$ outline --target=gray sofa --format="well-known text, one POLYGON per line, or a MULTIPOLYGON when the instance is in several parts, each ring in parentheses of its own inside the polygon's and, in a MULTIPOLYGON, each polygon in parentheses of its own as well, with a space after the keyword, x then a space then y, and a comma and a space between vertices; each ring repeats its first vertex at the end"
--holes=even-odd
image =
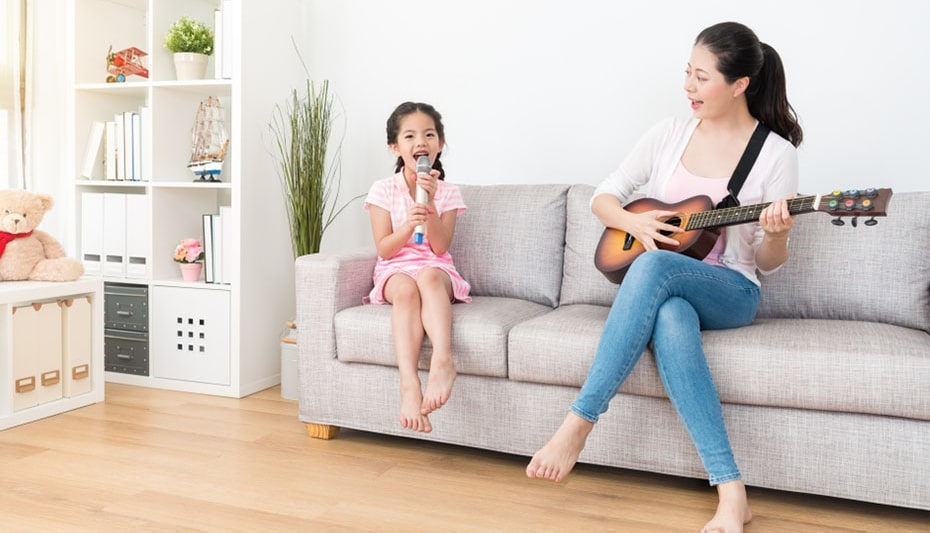
MULTIPOLYGON (((791 259, 780 271, 763 279, 763 301, 755 323, 742 329, 704 332, 706 354, 720 394, 735 456, 748 485, 930 510, 930 196, 930 192, 896 193, 876 226, 834 226, 826 213, 798 215, 790 243, 791 259)), ((459 375, 450 402, 431 416, 432 434, 404 431, 398 423, 399 389, 390 324, 390 306, 361 306, 362 298, 371 289, 375 252, 371 249, 304 256, 296 260, 299 416, 312 436, 329 438, 341 427, 435 441, 529 456, 555 431, 584 380, 616 288, 593 267, 593 253, 603 228, 587 208, 593 186, 545 185, 460 186, 469 210, 459 219, 451 252, 461 273, 472 285, 473 303, 453 305, 453 351, 459 375)), ((692 444, 665 395, 650 352, 645 354, 591 435, 580 462, 699 478, 706 477, 692 444)), ((422 353, 421 368, 428 369, 428 341, 422 353)))

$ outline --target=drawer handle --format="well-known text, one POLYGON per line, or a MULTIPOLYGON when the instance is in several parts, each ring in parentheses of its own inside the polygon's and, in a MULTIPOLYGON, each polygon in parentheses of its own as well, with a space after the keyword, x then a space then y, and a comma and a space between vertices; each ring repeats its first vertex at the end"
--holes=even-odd
POLYGON ((132 355, 128 354, 116 354, 116 356, 118 359, 127 360, 131 360, 133 359, 132 355))
POLYGON ((78 380, 87 378, 89 375, 89 364, 83 364, 78 366, 73 367, 72 372, 72 380, 78 380))
POLYGON ((18 379, 15 383, 15 387, 16 393, 23 393, 33 391, 35 388, 35 376, 30 376, 30 377, 18 379))
POLYGON ((132 316, 132 312, 128 311, 118 311, 115 313, 119 316, 130 317, 132 316))
POLYGON ((41 385, 45 387, 57 384, 60 382, 60 370, 56 370, 43 373, 41 377, 41 385))

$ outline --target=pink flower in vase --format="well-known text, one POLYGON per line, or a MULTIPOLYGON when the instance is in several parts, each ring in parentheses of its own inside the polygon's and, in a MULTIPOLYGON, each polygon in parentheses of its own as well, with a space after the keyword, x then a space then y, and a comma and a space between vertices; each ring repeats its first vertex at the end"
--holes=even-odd
POLYGON ((204 256, 203 248, 199 240, 192 238, 187 238, 182 240, 176 248, 174 255, 174 261, 181 263, 195 263, 203 260, 204 256))

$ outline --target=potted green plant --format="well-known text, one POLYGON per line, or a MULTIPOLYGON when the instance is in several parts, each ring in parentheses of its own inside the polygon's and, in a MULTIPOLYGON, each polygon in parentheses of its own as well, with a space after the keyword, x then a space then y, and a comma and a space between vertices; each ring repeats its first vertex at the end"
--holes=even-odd
POLYGON ((214 34, 211 28, 199 21, 183 15, 169 29, 165 37, 164 46, 173 53, 177 80, 203 79, 209 57, 214 51, 214 34))
POLYGON ((327 79, 318 86, 308 78, 302 94, 295 88, 286 102, 275 106, 272 121, 269 125, 275 143, 279 177, 282 183, 291 230, 292 245, 295 257, 319 252, 323 235, 328 227, 345 207, 359 196, 337 206, 341 181, 339 157, 340 147, 336 146, 336 154, 328 161, 327 156, 334 119, 333 102, 327 79))

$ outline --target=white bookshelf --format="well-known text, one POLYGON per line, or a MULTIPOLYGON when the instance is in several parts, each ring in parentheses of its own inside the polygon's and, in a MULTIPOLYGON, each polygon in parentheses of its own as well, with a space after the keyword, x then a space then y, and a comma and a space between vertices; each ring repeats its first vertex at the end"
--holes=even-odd
MULTIPOLYGON (((114 282, 138 284, 149 288, 149 376, 106 372, 106 381, 235 397, 241 397, 280 383, 280 337, 285 321, 292 318, 294 306, 293 261, 284 201, 273 158, 268 127, 274 106, 286 100, 293 87, 299 87, 306 75, 298 63, 285 58, 296 57, 291 39, 300 36, 302 7, 299 0, 275 0, 259 2, 208 0, 72 0, 68 3, 72 49, 68 54, 72 98, 66 126, 74 133, 74 144, 67 149, 74 188, 78 257, 101 244, 85 237, 99 222, 94 209, 83 210, 84 193, 133 196, 125 231, 144 261, 123 272, 88 269, 87 276, 114 282), (141 150, 151 156, 150 172, 144 172, 140 181, 105 180, 100 167, 91 180, 80 176, 92 121, 107 121, 116 113, 143 107, 151 109, 150 135, 144 135, 141 150), (232 38, 232 72, 230 79, 212 79, 215 72, 212 57, 204 80, 176 81, 171 53, 162 46, 168 27, 183 14, 212 25, 214 11, 222 7, 232 38), (183 282, 172 252, 182 238, 195 237, 203 241, 202 214, 219 212, 220 206, 227 207, 232 220, 224 222, 224 231, 232 232, 232 255, 224 269, 225 284, 183 282), (190 133, 198 103, 210 96, 220 99, 231 141, 218 183, 195 182, 186 165, 190 152, 190 133), (142 62, 149 70, 149 79, 131 75, 123 83, 106 83, 106 54, 111 44, 114 51, 134 46, 148 53, 142 62), (177 324, 188 319, 207 323, 196 331, 177 324)), ((112 219, 104 224, 104 232, 113 225, 112 219)))

